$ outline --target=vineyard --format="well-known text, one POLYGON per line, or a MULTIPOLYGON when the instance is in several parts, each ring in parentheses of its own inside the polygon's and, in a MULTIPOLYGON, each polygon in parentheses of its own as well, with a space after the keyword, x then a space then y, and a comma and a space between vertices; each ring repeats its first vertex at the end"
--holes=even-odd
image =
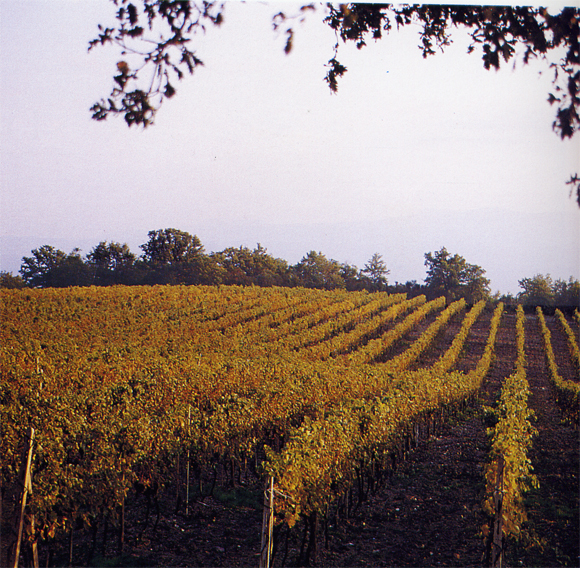
POLYGON ((501 304, 407 298, 405 294, 329 291, 294 288, 156 286, 1 291, 0 478, 1 566, 25 565, 214 566, 454 566, 483 565, 553 566, 578 564, 578 473, 579 313, 510 311, 501 304))

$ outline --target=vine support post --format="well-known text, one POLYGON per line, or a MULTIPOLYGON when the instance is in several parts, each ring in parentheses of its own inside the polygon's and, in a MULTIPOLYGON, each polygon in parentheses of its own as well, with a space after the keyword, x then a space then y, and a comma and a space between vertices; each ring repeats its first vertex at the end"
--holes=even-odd
POLYGON ((123 496, 120 507, 120 522, 118 538, 118 552, 121 557, 124 552, 125 530, 125 496, 123 496))
MULTIPOLYGON (((33 568, 39 568, 38 546, 35 527, 35 522, 34 515, 30 515, 30 522, 31 532, 34 537, 31 547, 32 547, 32 556, 33 568)), ((31 485, 30 488, 31 491, 31 485)))
POLYGON ((186 518, 188 515, 189 504, 190 476, 190 453, 189 444, 191 425, 191 406, 189 406, 188 411, 188 446, 187 453, 186 476, 186 497, 185 512, 186 518))
POLYGON ((68 557, 69 559, 68 562, 68 566, 71 567, 73 566, 73 562, 74 540, 74 529, 72 525, 72 523, 69 532, 68 557))
POLYGON ((180 507, 181 503, 180 487, 181 483, 180 477, 181 473, 180 462, 180 449, 178 449, 175 474, 176 493, 175 494, 175 512, 177 513, 180 507))
POLYGON ((264 492, 264 500, 263 517, 261 541, 261 550, 259 568, 270 568, 270 564, 272 555, 273 543, 274 506, 274 478, 270 477, 266 490, 264 492))
POLYGON ((494 568, 502 568, 503 556, 503 492, 504 470, 505 463, 503 458, 500 454, 498 461, 498 470, 496 482, 496 487, 494 493, 494 521, 492 542, 491 549, 491 566, 494 568))
MULTIPOLYGON (((24 482, 21 500, 16 542, 13 559, 11 564, 12 568, 18 568, 18 566, 25 514, 26 503, 28 494, 32 492, 31 474, 31 470, 35 432, 34 428, 31 427, 29 433, 29 440, 26 463, 24 474, 24 482)), ((37 561, 38 557, 36 552, 36 548, 33 548, 33 555, 36 561, 36 566, 38 566, 37 561)))

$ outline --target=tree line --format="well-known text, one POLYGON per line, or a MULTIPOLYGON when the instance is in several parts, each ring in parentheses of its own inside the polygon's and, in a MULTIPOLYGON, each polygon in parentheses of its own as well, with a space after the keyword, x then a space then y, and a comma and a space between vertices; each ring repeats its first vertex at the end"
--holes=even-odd
MULTIPOLYGON (((83 258, 78 247, 68 254, 50 245, 44 245, 31 251, 31 256, 23 257, 19 275, 15 276, 7 272, 0 273, 0 288, 39 288, 81 286, 142 285, 221 285, 304 287, 330 290, 343 289, 350 291, 366 290, 372 292, 407 293, 409 298, 423 293, 430 299, 444 295, 449 302, 464 297, 470 303, 492 298, 484 269, 468 262, 458 254, 451 255, 444 247, 438 251, 424 254, 427 274, 423 284, 412 281, 390 284, 388 280, 389 271, 381 254, 375 253, 360 271, 356 266, 330 259, 320 252, 310 251, 296 265, 289 265, 285 260, 273 257, 259 243, 253 250, 244 246, 227 248, 222 251, 207 254, 199 238, 184 231, 170 228, 148 232, 148 241, 140 246, 141 254, 136 256, 126 244, 102 241, 83 258)), ((493 296, 509 304, 573 307, 579 305, 580 283, 574 279, 553 281, 550 276, 537 275, 519 281, 522 292, 516 296, 493 296)))

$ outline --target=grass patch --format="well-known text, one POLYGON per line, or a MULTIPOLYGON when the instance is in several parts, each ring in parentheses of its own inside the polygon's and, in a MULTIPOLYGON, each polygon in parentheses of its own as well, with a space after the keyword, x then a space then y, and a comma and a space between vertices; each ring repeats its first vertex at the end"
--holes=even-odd
POLYGON ((249 508, 257 510, 261 509, 263 505, 263 493, 256 489, 252 489, 244 487, 239 487, 228 489, 216 487, 214 491, 213 497, 223 505, 229 508, 249 508))

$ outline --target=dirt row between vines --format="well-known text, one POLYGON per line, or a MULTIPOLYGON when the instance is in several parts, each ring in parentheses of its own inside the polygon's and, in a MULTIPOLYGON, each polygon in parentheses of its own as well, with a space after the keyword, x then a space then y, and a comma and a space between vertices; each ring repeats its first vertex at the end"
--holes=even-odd
MULTIPOLYGON (((377 566, 483 566, 485 543, 480 531, 486 520, 482 510, 487 439, 483 405, 491 406, 497 398, 503 379, 513 371, 516 356, 515 335, 515 314, 504 314, 497 338, 496 358, 476 404, 453 417, 438 434, 408 453, 388 483, 355 508, 348 519, 333 520, 327 527, 327 543, 321 522, 316 565, 326 567, 377 566)), ((507 566, 576 566, 578 562, 578 432, 563 421, 550 383, 536 317, 529 316, 526 327, 527 372, 532 394, 529 403, 536 414, 535 426, 538 430, 531 457, 541 487, 528 496, 528 538, 519 543, 509 543, 506 558, 507 566)), ((92 565, 147 566, 258 566, 262 512, 260 507, 261 491, 253 487, 239 487, 235 493, 235 506, 229 505, 225 494, 195 498, 186 518, 183 507, 175 514, 175 498, 168 493, 162 503, 160 520, 154 529, 155 515, 151 514, 147 527, 143 526, 145 500, 128 512, 124 554, 119 558, 114 538, 92 561, 92 565)), ((473 328, 458 368, 468 370, 474 367, 481 356, 487 339, 491 312, 485 311, 473 328)), ((299 556, 302 534, 299 526, 286 540, 286 529, 280 530, 273 566, 295 566, 299 556)), ((424 354, 420 363, 429 366, 442 352, 442 345, 450 342, 451 330, 447 330, 432 352, 424 354)), ((76 557, 82 562, 91 544, 85 533, 79 533, 76 557)), ((559 360, 569 356, 560 343, 555 341, 554 349, 559 360)), ((55 559, 65 557, 66 551, 62 549, 55 554, 55 559)), ((449 324, 459 328, 458 318, 449 324)))

